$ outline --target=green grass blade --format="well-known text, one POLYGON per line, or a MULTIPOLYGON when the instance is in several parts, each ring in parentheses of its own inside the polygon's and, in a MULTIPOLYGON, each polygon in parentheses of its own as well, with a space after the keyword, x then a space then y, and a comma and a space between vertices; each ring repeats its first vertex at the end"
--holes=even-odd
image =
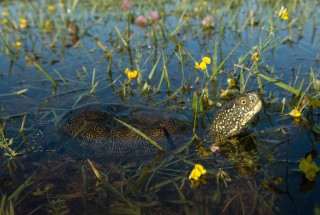
POLYGON ((12 203, 12 201, 10 201, 9 204, 9 213, 6 215, 14 215, 15 214, 14 211, 14 207, 12 203))
POLYGON ((98 80, 92 87, 90 91, 90 94, 93 94, 96 88, 99 83, 98 80))
POLYGON ((90 160, 89 159, 87 160, 91 167, 94 172, 94 173, 99 180, 114 194, 120 199, 126 203, 128 203, 126 204, 130 206, 132 205, 130 201, 121 193, 105 179, 102 176, 98 170, 90 160))
POLYGON ((150 88, 148 87, 153 76, 156 70, 158 64, 161 57, 161 55, 160 55, 157 60, 148 76, 148 78, 143 87, 142 91, 144 92, 148 89, 150 88))
POLYGON ((64 84, 65 85, 67 85, 67 82, 62 76, 55 68, 54 71, 56 74, 57 74, 64 84))
POLYGON ((163 73, 165 77, 167 89, 169 93, 171 90, 170 82, 168 72, 167 70, 165 57, 163 52, 162 53, 163 70, 163 73))
POLYGON ((24 113, 23 119, 21 124, 19 133, 22 133, 23 132, 26 119, 27 115, 28 114, 24 113))
POLYGON ((90 92, 91 94, 94 93, 95 90, 99 82, 98 80, 95 84, 95 78, 96 70, 94 67, 93 71, 91 84, 91 88, 90 92))
POLYGON ((193 133, 195 133, 196 128, 197 124, 197 120, 198 106, 198 96, 197 92, 194 92, 192 107, 193 112, 194 114, 193 129, 193 133))
POLYGON ((184 18, 184 16, 187 11, 189 7, 189 5, 187 2, 185 8, 183 11, 180 17, 175 29, 173 30, 169 36, 170 37, 172 37, 176 35, 179 31, 182 25, 184 18))
POLYGON ((2 193, 2 196, 0 204, 0 215, 1 215, 5 214, 4 210, 5 210, 6 195, 5 194, 3 195, 2 193))
POLYGON ((20 95, 25 93, 29 90, 27 89, 24 89, 14 92, 15 94, 20 95))
POLYGON ((207 83, 207 85, 216 77, 218 73, 221 69, 225 63, 234 52, 240 44, 240 42, 238 42, 238 43, 233 49, 227 56, 219 65, 213 72, 212 76, 210 78, 207 83))
POLYGON ((33 65, 41 72, 42 72, 53 85, 55 89, 59 86, 58 85, 56 81, 54 80, 52 76, 50 76, 50 74, 45 71, 38 63, 34 62, 33 65))
POLYGON ((95 40, 96 44, 106 53, 108 52, 107 48, 105 47, 101 41, 102 40, 96 39, 95 40))
POLYGON ((150 144, 154 145, 157 149, 161 151, 165 151, 159 144, 150 138, 145 134, 139 130, 128 124, 121 120, 114 117, 113 119, 115 120, 124 126, 133 131, 140 136, 149 142, 150 144))
POLYGON ((156 190, 160 189, 160 188, 173 183, 176 181, 182 180, 185 176, 183 175, 181 176, 177 176, 173 178, 163 181, 157 184, 151 188, 149 189, 156 190))
POLYGON ((34 183, 34 181, 30 180, 34 177, 32 176, 30 177, 15 190, 8 198, 9 201, 12 200, 15 202, 19 199, 20 193, 26 188, 34 183))
MULTIPOLYGON (((186 197, 185 196, 175 181, 173 184, 181 200, 179 201, 184 201, 182 202, 186 201, 186 197)), ((184 207, 185 213, 186 215, 190 214, 190 210, 187 204, 185 204, 184 207)))
POLYGON ((27 92, 29 90, 27 89, 22 89, 11 93, 1 94, 0 93, 0 97, 6 96, 17 95, 21 95, 27 92))
POLYGON ((260 73, 255 73, 255 74, 268 81, 269 82, 270 82, 292 93, 297 96, 299 96, 301 92, 301 91, 290 86, 278 80, 265 75, 260 73))
POLYGON ((114 28, 117 34, 125 47, 128 47, 128 43, 127 42, 122 35, 118 27, 116 25, 114 28))

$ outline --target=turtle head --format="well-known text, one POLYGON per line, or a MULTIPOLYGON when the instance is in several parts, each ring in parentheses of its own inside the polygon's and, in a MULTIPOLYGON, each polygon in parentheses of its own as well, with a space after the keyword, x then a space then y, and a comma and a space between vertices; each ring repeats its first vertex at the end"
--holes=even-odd
POLYGON ((240 95, 219 109, 215 116, 210 129, 210 135, 213 142, 222 141, 228 138, 236 135, 242 132, 244 128, 246 128, 255 115, 260 111, 262 107, 262 103, 261 99, 259 95, 256 91, 250 91, 240 95))

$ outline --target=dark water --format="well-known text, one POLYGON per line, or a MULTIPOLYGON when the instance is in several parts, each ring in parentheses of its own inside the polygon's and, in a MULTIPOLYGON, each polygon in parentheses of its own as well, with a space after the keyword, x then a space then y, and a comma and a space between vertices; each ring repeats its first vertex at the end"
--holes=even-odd
MULTIPOLYGON (((19 25, 19 16, 29 17, 30 28, 22 29, 1 25, 0 86, 0 118, 8 137, 14 137, 13 148, 23 151, 27 148, 19 131, 24 112, 28 114, 25 129, 26 139, 43 128, 54 127, 57 120, 64 112, 82 104, 97 102, 147 106, 151 108, 173 109, 192 119, 192 104, 194 92, 200 94, 207 81, 202 72, 194 69, 194 60, 198 61, 204 56, 217 56, 217 65, 241 42, 233 54, 226 62, 214 81, 208 82, 210 100, 220 101, 220 89, 227 89, 227 77, 244 77, 248 84, 242 90, 257 90, 259 85, 256 77, 238 67, 240 57, 246 54, 267 37, 271 16, 278 28, 272 42, 260 55, 259 67, 260 72, 298 89, 303 82, 303 90, 314 99, 318 99, 318 90, 310 77, 311 69, 317 77, 319 70, 319 32, 317 28, 319 4, 312 1, 288 5, 290 16, 289 22, 278 21, 273 9, 281 6, 270 3, 243 2, 232 6, 224 2, 211 5, 216 22, 215 28, 204 30, 200 25, 202 18, 211 11, 205 8, 200 14, 193 9, 201 6, 193 1, 185 12, 182 25, 177 34, 169 36, 176 27, 185 8, 185 2, 165 2, 161 5, 154 3, 154 7, 161 11, 161 19, 155 29, 157 40, 152 36, 152 25, 142 28, 128 23, 128 12, 122 10, 120 4, 111 2, 85 3, 80 2, 75 9, 66 1, 64 12, 56 5, 55 15, 50 15, 46 8, 49 3, 45 1, 34 1, 30 3, 13 3, 1 2, 0 11, 9 11, 9 18, 19 25), (66 26, 68 17, 77 24, 79 41, 75 48, 66 26), (34 66, 27 66, 26 55, 30 57, 52 76, 58 84, 57 88, 34 66), (37 22, 49 18, 59 27, 50 33, 43 33, 37 22), (141 79, 132 81, 124 87, 126 80, 125 68, 138 69, 141 73, 141 79), (125 46, 116 30, 124 34, 130 25, 131 35, 129 46, 125 46), (256 21, 262 21, 256 26, 245 25, 250 10, 254 10, 256 21), (5 46, 17 40, 23 42, 19 50, 7 51, 5 46), (166 84, 166 79, 162 77, 164 66, 167 70, 170 89, 166 84), (24 95, 10 94, 22 89, 29 89, 24 95), (99 81, 94 93, 90 93, 92 84, 99 81), (107 54, 99 47, 98 40, 107 48, 107 54), (155 65, 155 73, 151 78, 150 73, 155 65), (143 92, 144 86, 148 86, 149 91, 143 92), (181 54, 183 62, 178 61, 181 54)), ((242 162, 240 153, 233 153, 229 157, 215 154, 207 158, 200 158, 188 149, 166 164, 154 167, 155 176, 147 171, 150 179, 144 181, 136 193, 128 191, 144 172, 144 168, 113 167, 97 164, 99 169, 115 181, 115 186, 121 190, 121 182, 129 185, 124 188, 146 214, 159 212, 177 214, 192 212, 202 214, 214 211, 218 213, 271 214, 311 214, 320 213, 319 175, 314 182, 306 181, 299 169, 299 163, 308 152, 319 152, 319 133, 316 129, 319 123, 318 109, 304 110, 305 123, 295 123, 293 119, 282 113, 289 113, 297 104, 297 99, 289 92, 262 79, 264 107, 252 124, 248 132, 255 137, 254 155, 258 154, 258 171, 254 168, 247 170, 233 168, 242 162), (226 187, 223 183, 217 184, 213 173, 208 178, 208 183, 196 189, 190 189, 188 177, 193 167, 193 162, 201 164, 217 173, 220 167, 230 174, 231 180, 226 187), (181 179, 157 189, 152 187, 175 177, 181 179), (158 206, 149 206, 154 202, 161 202, 163 209, 158 206), (276 177, 283 179, 279 185, 273 181, 276 177), (150 204, 142 207, 141 202, 150 204), (286 98, 284 108, 282 102, 286 98)), ((21 200, 16 208, 19 215, 25 210, 29 212, 39 207, 34 213, 44 212, 49 200, 32 194, 39 186, 42 190, 46 184, 54 184, 54 189, 49 192, 52 199, 65 199, 60 205, 62 209, 66 206, 72 214, 94 211, 98 207, 107 208, 111 205, 116 208, 129 206, 118 201, 101 183, 95 184, 96 179, 87 161, 79 161, 71 157, 52 152, 44 153, 27 153, 16 159, 16 168, 9 172, 5 157, 1 159, 1 193, 9 195, 31 175, 35 180, 20 196, 21 200)), ((204 115, 204 123, 196 129, 204 134, 217 108, 212 106, 204 115)), ((145 9, 147 15, 151 9, 135 2, 132 15, 137 16, 145 9)), ((250 53, 241 66, 249 67, 252 63, 250 53)), ((209 69, 210 76, 214 63, 213 59, 209 69)), ((319 165, 319 157, 315 156, 314 161, 319 165)))

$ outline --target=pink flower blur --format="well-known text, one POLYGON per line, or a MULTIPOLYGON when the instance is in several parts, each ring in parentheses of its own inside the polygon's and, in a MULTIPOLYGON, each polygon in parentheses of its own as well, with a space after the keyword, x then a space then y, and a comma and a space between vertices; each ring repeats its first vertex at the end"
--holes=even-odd
POLYGON ((152 21, 156 21, 160 19, 160 16, 158 12, 156 11, 152 11, 150 14, 150 18, 152 21))
POLYGON ((129 10, 131 7, 131 2, 128 0, 123 0, 122 6, 121 4, 122 9, 127 10, 129 10))
POLYGON ((211 152, 215 153, 216 152, 219 150, 219 146, 215 145, 212 145, 210 148, 211 152))
POLYGON ((208 15, 204 17, 201 23, 203 27, 209 28, 213 28, 215 24, 215 20, 213 16, 212 15, 208 15))
POLYGON ((148 25, 147 20, 144 16, 141 15, 136 18, 134 23, 139 27, 143 28, 147 26, 148 25))

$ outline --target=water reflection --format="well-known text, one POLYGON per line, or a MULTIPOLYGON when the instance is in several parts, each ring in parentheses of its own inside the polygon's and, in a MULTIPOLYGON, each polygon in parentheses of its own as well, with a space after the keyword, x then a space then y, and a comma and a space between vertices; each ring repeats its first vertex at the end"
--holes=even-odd
POLYGON ((77 24, 73 21, 69 21, 67 24, 67 29, 69 37, 69 41, 71 42, 70 46, 68 43, 67 46, 69 48, 70 48, 72 44, 75 49, 78 45, 80 41, 79 34, 79 28, 77 24))
MULTIPOLYGON (((31 195, 29 201, 23 201, 19 208, 45 207, 60 203, 61 208, 66 208, 66 202, 71 201, 70 207, 79 213, 90 209, 77 207, 81 201, 93 208, 101 206, 109 207, 114 199, 119 207, 160 198, 167 206, 154 211, 189 213, 190 209, 201 205, 203 213, 220 208, 219 212, 237 213, 243 209, 246 202, 253 202, 262 196, 245 196, 258 190, 269 200, 268 205, 260 205, 255 212, 269 213, 268 208, 277 206, 270 192, 271 184, 276 192, 287 194, 289 190, 295 202, 290 199, 281 206, 286 213, 301 211, 312 214, 318 198, 319 183, 308 181, 298 167, 301 160, 309 153, 313 154, 314 161, 318 163, 317 153, 319 149, 319 115, 316 107, 304 112, 306 118, 298 122, 282 116, 298 105, 300 97, 293 98, 289 92, 275 84, 282 82, 307 92, 309 97, 315 101, 318 97, 319 84, 316 76, 319 69, 318 18, 318 5, 317 1, 287 2, 291 22, 280 22, 274 11, 282 7, 279 2, 254 2, 250 0, 248 4, 241 1, 225 3, 202 1, 190 3, 189 7, 174 1, 165 1, 164 5, 155 3, 151 6, 137 2, 121 9, 120 2, 91 1, 67 3, 59 8, 57 3, 55 12, 46 12, 47 1, 13 2, 1 1, 0 9, 2 13, 0 60, 0 120, 9 139, 13 138, 14 151, 29 147, 19 141, 21 137, 19 131, 24 113, 48 111, 52 120, 49 124, 53 125, 57 116, 77 105, 93 102, 111 102, 119 104, 139 104, 151 107, 163 107, 187 112, 194 107, 197 96, 206 84, 209 98, 214 101, 218 98, 222 89, 227 86, 227 78, 237 78, 239 89, 256 89, 258 84, 269 102, 265 109, 270 120, 264 118, 256 121, 254 127, 259 133, 256 140, 251 133, 248 137, 240 138, 240 143, 228 142, 219 146, 227 164, 212 157, 207 159, 190 156, 190 149, 166 163, 157 162, 149 168, 140 189, 131 184, 139 179, 139 167, 132 172, 119 165, 111 170, 101 165, 95 165, 105 178, 117 170, 122 179, 113 184, 103 183, 108 180, 97 180, 86 160, 80 162, 70 156, 60 156, 53 152, 27 154, 3 161, 4 157, 0 157, 2 171, 0 183, 7 196, 30 177, 38 180, 25 192, 31 195), (224 191, 227 197, 222 199, 215 178, 208 177, 208 184, 193 190, 186 188, 191 163, 202 162, 214 173, 219 166, 230 175, 232 180, 224 191), (253 72, 244 70, 251 62, 251 51, 256 51, 261 42, 272 31, 276 39, 258 56, 257 67, 262 73, 274 78, 272 82, 257 78, 253 72), (203 77, 203 73, 194 69, 194 60, 204 56, 213 56, 209 72, 218 75, 208 82, 203 77), (138 28, 132 24, 136 16, 148 14, 156 8, 159 13, 157 25, 147 25, 143 28, 138 28), (141 71, 141 79, 128 82, 124 72, 127 67, 141 71), (114 190, 132 194, 135 201, 117 196, 114 190), (265 178, 268 186, 267 190, 256 181, 265 178), (53 90, 47 74, 58 84, 53 90), (229 174, 228 164, 239 174, 229 174), (272 23, 278 27, 276 32, 270 27, 272 23), (44 72, 35 68, 35 62, 44 72), (25 25, 20 26, 22 17, 25 25), (109 197, 115 194, 119 199, 109 197), (231 52, 238 43, 236 51, 231 52), (61 193, 67 194, 61 199, 61 193), (247 180, 240 181, 241 176, 247 180), (138 190, 135 194, 132 187, 138 190)), ((26 121, 25 133, 39 134, 34 123, 26 121)), ((54 129, 46 124, 50 138, 54 138, 54 129)), ((32 143, 41 143, 45 140, 33 138, 32 143)), ((130 206, 128 211, 135 212, 130 206)), ((204 128, 207 123, 201 122, 204 128)), ((35 144, 35 148, 42 148, 35 144)))

